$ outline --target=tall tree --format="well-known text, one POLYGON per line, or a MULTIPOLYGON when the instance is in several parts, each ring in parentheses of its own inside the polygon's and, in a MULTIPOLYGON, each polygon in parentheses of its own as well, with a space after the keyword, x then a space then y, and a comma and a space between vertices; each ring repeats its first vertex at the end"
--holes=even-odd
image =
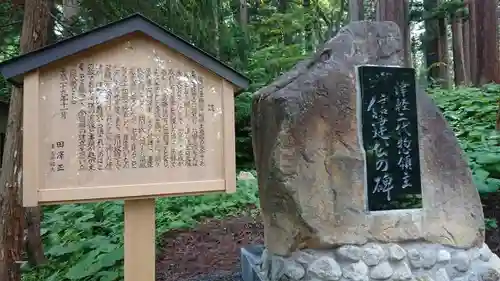
POLYGON ((409 9, 408 0, 401 0, 397 1, 391 0, 379 0, 377 5, 376 16, 377 21, 391 21, 396 23, 399 27, 401 32, 401 36, 403 40, 404 60, 404 65, 408 67, 412 66, 411 59, 411 51, 409 17, 409 9))
POLYGON ((359 21, 364 20, 364 5, 363 0, 350 0, 349 3, 349 17, 350 21, 359 21))
MULTIPOLYGON (((289 7, 289 0, 278 0, 278 10, 281 14, 285 15, 289 7)), ((292 36, 288 33, 284 31, 283 30, 284 34, 284 41, 285 45, 290 45, 292 42, 292 36)))
POLYGON ((446 17, 443 13, 438 13, 440 2, 439 0, 424 0, 425 22, 425 29, 424 44, 426 64, 429 73, 428 75, 430 79, 438 82, 441 86, 445 88, 449 87, 449 70, 448 41, 446 30, 446 17))
POLYGON ((480 85, 493 82, 500 83, 500 70, 499 47, 497 38, 498 32, 497 18, 496 13, 498 2, 497 0, 483 0, 474 2, 475 21, 475 28, 477 37, 477 68, 474 74, 474 81, 480 85))
MULTIPOLYGON (((465 74, 465 78, 466 78, 465 84, 471 84, 472 80, 471 75, 471 49, 472 47, 470 29, 471 25, 470 14, 470 9, 467 2, 466 4, 465 2, 465 8, 469 9, 469 14, 467 18, 463 20, 462 25, 462 31, 463 56, 463 62, 465 74)), ((475 43, 474 41, 474 45, 475 47, 475 43)))
MULTIPOLYGON (((476 10, 476 6, 473 0, 469 0, 466 4, 469 10, 469 19, 466 26, 464 36, 468 34, 466 43, 468 43, 468 61, 470 80, 473 85, 478 85, 479 83, 477 74, 478 70, 477 51, 478 53, 477 44, 477 31, 476 26, 478 21, 477 16, 476 10)), ((467 49, 464 50, 467 52, 467 49)))
MULTIPOLYGON (((23 232, 24 211, 22 207, 21 192, 22 150, 22 114, 23 90, 20 88, 13 87, 10 102, 8 120, 4 150, 2 171, 0 179, 0 280, 5 281, 20 281, 19 263, 23 248, 23 232)), ((51 25, 51 19, 50 12, 53 5, 52 0, 26 0, 24 6, 24 13, 23 24, 20 42, 20 49, 22 54, 43 47, 48 42, 49 36, 49 29, 51 25)))
POLYGON ((312 31, 313 26, 311 21, 310 18, 312 10, 313 9, 310 9, 311 5, 311 1, 309 0, 303 0, 302 5, 303 9, 304 8, 305 12, 308 16, 306 22, 304 26, 304 46, 307 52, 314 50, 313 49, 313 29, 312 31))
POLYGON ((451 25, 452 33, 453 62, 454 66, 454 80, 456 85, 469 85, 469 75, 466 69, 465 64, 465 60, 463 28, 463 21, 461 15, 454 13, 452 16, 452 21, 451 25))

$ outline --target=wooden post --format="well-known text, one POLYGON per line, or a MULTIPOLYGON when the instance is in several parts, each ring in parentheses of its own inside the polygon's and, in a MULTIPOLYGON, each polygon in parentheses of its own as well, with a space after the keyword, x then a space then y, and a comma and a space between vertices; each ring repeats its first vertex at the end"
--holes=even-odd
POLYGON ((125 200, 124 209, 124 243, 125 281, 155 281, 155 199, 139 199, 137 200, 125 200))

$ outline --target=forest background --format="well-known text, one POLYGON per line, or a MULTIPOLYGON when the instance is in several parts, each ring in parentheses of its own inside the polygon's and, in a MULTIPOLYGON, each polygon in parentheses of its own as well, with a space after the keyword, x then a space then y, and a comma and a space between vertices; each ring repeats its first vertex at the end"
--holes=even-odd
MULTIPOLYGON (((252 81, 250 88, 236 98, 236 142, 238 170, 255 174, 251 142, 250 115, 252 94, 313 52, 327 39, 335 35, 340 28, 352 20, 388 20, 398 23, 405 39, 405 64, 417 69, 420 79, 427 81, 428 92, 438 105, 453 128, 467 157, 483 202, 486 217, 487 243, 499 255, 500 233, 496 223, 500 216, 500 158, 500 113, 499 4, 497 0, 397 0, 140 0, 12 0, 0 2, 0 60, 5 60, 138 12, 246 74, 252 81)), ((0 185, 0 280, 11 281, 51 280, 110 281, 123 279, 123 202, 116 202, 54 206, 39 208, 21 208, 21 187, 19 179, 22 150, 22 89, 13 88, 4 80, 0 80, 0 101, 10 105, 0 185)), ((237 193, 157 199, 157 232, 159 237, 171 230, 192 227, 206 217, 223 218, 248 212, 248 206, 254 206, 250 213, 258 216, 258 193, 256 179, 238 179, 237 193)))

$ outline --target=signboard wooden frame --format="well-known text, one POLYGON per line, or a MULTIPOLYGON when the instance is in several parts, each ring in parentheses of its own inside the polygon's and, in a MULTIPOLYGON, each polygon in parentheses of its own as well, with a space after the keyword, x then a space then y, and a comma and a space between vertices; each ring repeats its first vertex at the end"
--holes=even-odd
MULTIPOLYGON (((39 204, 49 204, 82 202, 106 200, 150 198, 183 194, 195 194, 218 191, 235 192, 235 176, 234 96, 235 92, 248 86, 248 79, 197 48, 163 29, 139 14, 136 14, 125 19, 58 43, 0 64, 0 72, 15 85, 24 84, 24 99, 23 192, 23 206, 35 206, 39 204), (93 185, 79 185, 74 181, 59 185, 60 179, 51 181, 46 172, 47 144, 47 130, 57 135, 54 128, 58 123, 51 122, 47 116, 56 112, 46 112, 51 105, 47 100, 54 99, 56 85, 50 87, 50 83, 56 84, 56 76, 60 69, 67 68, 66 75, 79 64, 86 61, 90 64, 105 61, 112 64, 115 56, 119 66, 151 68, 161 60, 164 65, 176 65, 185 72, 193 71, 204 77, 210 84, 211 89, 205 89, 206 95, 221 95, 219 110, 222 115, 220 129, 222 141, 218 155, 212 155, 211 158, 220 158, 206 164, 211 166, 218 165, 223 169, 220 174, 203 177, 204 172, 200 169, 193 169, 189 172, 178 169, 169 174, 168 169, 159 170, 155 173, 140 177, 148 178, 161 174, 163 181, 156 178, 153 182, 144 181, 128 184, 116 177, 116 182, 108 177, 100 181, 92 179, 93 185), (176 177, 180 173, 193 173, 189 176, 176 177), (133 56, 127 46, 136 49, 133 56), (46 122, 53 126, 44 127, 46 122), (131 55, 135 60, 127 60, 131 55), (141 53, 141 47, 147 50, 141 53), (170 180, 171 175, 177 180, 170 180)), ((93 172, 97 175, 110 172, 98 170, 93 172)), ((71 131, 65 122, 60 128, 71 131)), ((68 81, 66 92, 70 91, 68 81)), ((122 171, 122 178, 128 176, 122 171)), ((62 178, 67 179, 72 173, 62 178)), ((74 151, 63 151, 68 154, 74 151)))

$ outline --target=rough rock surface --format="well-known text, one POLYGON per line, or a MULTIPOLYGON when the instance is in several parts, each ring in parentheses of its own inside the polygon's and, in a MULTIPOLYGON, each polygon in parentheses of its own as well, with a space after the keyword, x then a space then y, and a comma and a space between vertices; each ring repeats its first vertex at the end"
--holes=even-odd
POLYGON ((258 175, 260 199, 265 232, 265 243, 270 253, 286 256, 299 249, 309 248, 314 249, 328 248, 346 244, 362 244, 372 241, 387 242, 424 241, 464 248, 481 245, 484 241, 483 214, 478 193, 471 179, 471 173, 463 157, 456 138, 430 97, 424 92, 418 93, 423 204, 423 210, 367 213, 365 209, 364 180, 364 157, 358 141, 356 109, 355 66, 363 64, 401 66, 401 42, 398 26, 389 22, 353 22, 341 30, 336 37, 331 39, 309 60, 301 62, 274 82, 256 93, 253 101, 252 116, 253 143, 258 175))
MULTIPOLYGON (((251 280, 276 281, 293 281, 306 280, 325 281, 329 280, 350 281, 378 281, 383 280, 406 281, 416 280, 439 281, 500 281, 500 260, 496 255, 481 256, 474 252, 490 250, 485 243, 482 248, 474 247, 467 250, 436 244, 417 242, 410 242, 399 245, 406 254, 401 260, 391 259, 390 253, 386 255, 375 264, 369 265, 362 260, 356 261, 346 259, 340 255, 338 249, 324 250, 307 250, 307 255, 311 258, 312 262, 299 261, 299 257, 303 256, 304 251, 294 252, 290 257, 281 259, 285 265, 278 265, 280 270, 273 270, 272 259, 267 255, 260 265, 255 265, 254 270, 259 277, 251 280), (410 261, 416 256, 421 257, 421 265, 428 265, 425 267, 416 265, 410 261), (439 255, 449 255, 451 259, 437 263, 439 255), (281 273, 277 275, 270 275, 272 271, 281 273), (298 278, 291 277, 296 275, 298 278)), ((374 244, 370 243, 369 245, 355 246, 349 247, 349 251, 358 252, 367 248, 374 249, 374 244)), ((383 244, 376 245, 385 253, 389 253, 394 244, 383 244)))

